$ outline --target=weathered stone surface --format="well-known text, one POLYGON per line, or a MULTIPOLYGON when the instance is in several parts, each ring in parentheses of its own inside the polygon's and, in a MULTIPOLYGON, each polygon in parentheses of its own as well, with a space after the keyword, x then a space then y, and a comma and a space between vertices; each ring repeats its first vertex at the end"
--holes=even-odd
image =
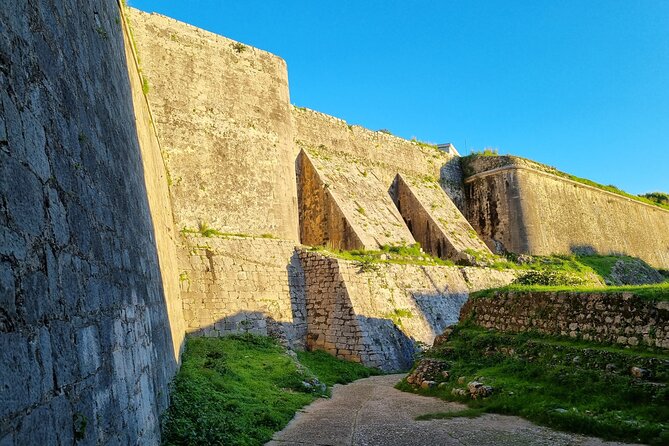
POLYGON ((432 387, 436 386, 436 381, 441 381, 448 378, 448 365, 445 361, 434 359, 421 359, 415 369, 407 376, 406 381, 415 386, 422 386, 422 383, 427 382, 431 382, 435 383, 432 387))
POLYGON ((191 235, 185 237, 178 255, 181 267, 180 281, 186 327, 188 332, 208 336, 219 336, 232 333, 249 332, 277 337, 293 347, 303 347, 306 334, 306 318, 304 274, 292 241, 263 238, 221 237, 199 237, 191 235))
POLYGON ((36 1, 6 2, 0 10, 0 168, 0 430, 2 444, 73 444, 75 431, 80 444, 159 444, 159 414, 167 407, 167 383, 176 370, 183 334, 176 273, 170 276, 167 230, 173 225, 165 182, 162 162, 151 128, 140 128, 150 121, 131 53, 127 51, 122 20, 117 2, 84 3, 65 0, 57 2, 36 1), (113 327, 118 327, 118 336, 113 343, 109 340, 113 327))
POLYGON ((270 234, 283 239, 298 241, 297 196, 295 180, 295 160, 298 152, 294 149, 286 63, 280 57, 163 16, 130 9, 133 32, 142 63, 142 70, 150 86, 149 98, 171 179, 174 216, 177 227, 197 228, 203 222, 223 232, 257 235, 270 234))
POLYGON ((654 267, 669 268, 669 211, 546 172, 546 167, 530 161, 514 157, 500 156, 496 157, 479 157, 468 169, 465 184, 468 205, 467 218, 492 250, 538 255, 565 254, 580 252, 605 254, 621 253, 641 258, 654 267))
MULTIPOLYGON (((390 197, 389 192, 395 177, 399 172, 409 180, 428 181, 442 187, 452 199, 461 202, 462 192, 461 175, 457 161, 453 156, 437 149, 380 132, 374 132, 358 126, 348 126, 345 121, 307 109, 293 107, 295 142, 307 155, 299 164, 305 167, 298 169, 301 216, 302 243, 349 249, 363 247, 367 249, 376 249, 383 244, 412 244, 415 239, 390 197), (343 243, 338 247, 341 237, 330 229, 339 225, 336 219, 345 219, 346 228, 354 233, 359 246, 343 243), (336 202, 336 211, 319 218, 314 210, 320 208, 325 211, 329 211, 314 194, 323 194, 327 202, 336 202), (319 180, 301 179, 301 172, 314 176, 319 180), (315 183, 326 190, 321 192, 308 186, 315 183), (303 218, 307 214, 317 217, 303 218)), ((441 201, 449 200, 444 196, 441 201)))
POLYGON ((542 333, 560 336, 567 336, 595 342, 607 342, 625 345, 645 345, 669 349, 669 308, 663 301, 657 302, 650 298, 640 297, 628 292, 519 292, 497 292, 494 297, 470 299, 461 309, 461 320, 470 321, 482 327, 508 332, 536 331, 542 333))
POLYGON ((472 257, 467 251, 473 251, 483 254, 492 254, 488 248, 457 207, 444 191, 438 181, 431 181, 425 178, 416 178, 406 179, 399 173, 394 180, 391 192, 393 199, 410 231, 426 252, 441 258, 450 259, 467 264, 474 264, 472 257))
POLYGON ((437 333, 441 333, 444 328, 457 322, 460 308, 466 300, 470 291, 507 284, 514 278, 513 272, 485 270, 482 275, 477 271, 483 268, 409 265, 378 263, 375 271, 362 271, 357 263, 326 256, 318 252, 300 251, 299 255, 304 269, 306 285, 307 347, 311 349, 322 349, 342 358, 387 370, 404 370, 411 367, 418 342, 431 345, 437 333))

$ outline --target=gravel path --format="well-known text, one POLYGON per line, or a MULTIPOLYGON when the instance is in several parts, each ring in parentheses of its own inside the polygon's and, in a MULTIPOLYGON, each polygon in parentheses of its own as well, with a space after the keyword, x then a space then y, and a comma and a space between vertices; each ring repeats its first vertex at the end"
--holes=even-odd
POLYGON ((542 445, 551 446, 576 445, 582 446, 619 445, 623 443, 606 442, 595 438, 560 432, 533 424, 518 417, 487 414, 474 419, 456 418, 445 420, 415 421, 415 417, 421 414, 459 410, 464 409, 464 405, 399 391, 392 388, 404 375, 388 375, 362 379, 345 386, 335 385, 332 398, 318 400, 307 407, 295 417, 283 431, 276 433, 268 445, 275 446, 306 445, 313 446, 366 445, 375 446, 415 445, 502 446, 542 445))

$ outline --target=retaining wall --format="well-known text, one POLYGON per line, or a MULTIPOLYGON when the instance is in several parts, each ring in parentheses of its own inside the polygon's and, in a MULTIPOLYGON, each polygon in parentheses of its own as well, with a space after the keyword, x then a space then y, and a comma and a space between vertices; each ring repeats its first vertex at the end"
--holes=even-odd
POLYGON ((512 272, 484 270, 480 268, 463 268, 377 263, 367 268, 356 263, 302 250, 299 254, 304 268, 306 285, 307 331, 307 348, 325 350, 341 358, 355 361, 389 371, 406 369, 411 366, 419 342, 428 345, 448 326, 457 322, 460 308, 465 301, 470 291, 507 284, 515 277, 512 272))
POLYGON ((185 236, 185 242, 180 251, 180 262, 181 268, 180 280, 184 309, 184 315, 187 332, 207 336, 220 336, 231 333, 250 332, 277 337, 293 348, 303 348, 306 334, 306 319, 304 274, 295 250, 294 242, 274 239, 230 237, 231 238, 185 236))
POLYGON ((585 340, 635 346, 644 345, 669 349, 669 302, 636 296, 630 292, 589 293, 585 292, 496 292, 492 297, 471 298, 463 307, 461 313, 461 321, 470 321, 482 327, 513 333, 535 331, 545 334, 578 338, 585 340))

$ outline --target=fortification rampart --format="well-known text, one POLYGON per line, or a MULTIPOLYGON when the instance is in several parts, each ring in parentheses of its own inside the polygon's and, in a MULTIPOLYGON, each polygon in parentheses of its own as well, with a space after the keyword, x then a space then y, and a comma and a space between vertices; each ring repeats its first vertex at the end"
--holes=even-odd
MULTIPOLYGON (((420 242, 435 255, 458 259, 468 250, 486 250, 461 213, 465 211, 490 247, 539 254, 585 249, 636 255, 657 266, 669 267, 668 213, 524 166, 488 166, 468 178, 466 203, 459 160, 429 145, 349 125, 339 119, 290 105, 285 61, 276 56, 163 17, 130 10, 134 40, 116 3, 89 4, 67 0, 56 2, 11 2, 0 14, 0 146, 0 444, 159 444, 159 416, 168 404, 168 383, 176 370, 185 332, 214 336, 243 331, 277 336, 291 346, 323 349, 341 357, 390 370, 407 368, 418 341, 428 344, 448 324, 453 323, 470 291, 509 283, 515 274, 487 269, 351 262, 299 248, 299 241, 342 248, 377 248, 382 245, 420 242)), ((613 322, 628 344, 653 342, 666 348, 667 329, 650 334, 634 313, 634 321, 613 322)), ((599 337, 600 331, 577 319, 576 331, 599 337)), ((659 305, 646 308, 651 318, 667 309, 659 305)), ((490 309, 486 323, 501 323, 499 315, 490 309)))
POLYGON ((130 8, 134 36, 141 59, 141 67, 150 89, 149 98, 170 176, 174 212, 177 228, 196 228, 204 222, 223 232, 257 235, 269 234, 284 239, 298 241, 297 199, 294 162, 298 151, 294 149, 286 63, 277 56, 157 14, 148 14, 130 8))
POLYGON ((565 336, 592 341, 634 346, 642 345, 669 349, 669 302, 636 295, 631 292, 524 292, 500 291, 489 297, 472 298, 462 307, 461 320, 473 323, 482 327, 513 333, 532 331, 555 336, 565 336))
POLYGON ((180 251, 180 280, 187 332, 207 336, 219 336, 227 334, 248 332, 278 337, 293 348, 303 348, 306 331, 306 319, 304 274, 292 241, 258 238, 226 237, 203 237, 188 235, 180 251))
POLYGON ((494 157, 485 157, 488 163, 502 163, 498 165, 491 164, 470 173, 465 182, 468 205, 468 219, 492 250, 540 255, 565 254, 580 252, 606 254, 616 253, 639 257, 655 267, 669 268, 669 211, 534 168, 530 162, 506 164, 494 157))
POLYGON ((417 342, 429 345, 446 326, 457 322, 460 308, 471 291, 507 284, 514 278, 513 272, 485 270, 481 268, 466 268, 379 263, 367 268, 354 262, 327 256, 317 252, 300 251, 306 282, 307 348, 325 350, 339 357, 390 371, 407 369, 412 364, 417 342))
POLYGON ((146 126, 149 117, 130 54, 124 50, 124 21, 115 2, 81 3, 66 0, 54 3, 12 2, 0 10, 0 171, 0 435, 1 444, 159 444, 159 416, 168 404, 168 383, 175 371, 183 333, 171 242, 174 238, 161 158, 153 130, 146 126))

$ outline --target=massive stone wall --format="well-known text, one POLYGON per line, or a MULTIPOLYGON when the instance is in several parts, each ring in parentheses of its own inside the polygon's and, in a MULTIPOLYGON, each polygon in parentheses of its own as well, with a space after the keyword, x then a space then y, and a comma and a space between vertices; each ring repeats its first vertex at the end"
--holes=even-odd
MULTIPOLYGON (((303 108, 293 108, 296 144, 306 155, 308 163, 303 160, 298 163, 304 167, 298 174, 305 173, 328 190, 324 193, 310 187, 314 181, 299 180, 302 243, 315 244, 312 240, 330 237, 338 242, 343 238, 332 231, 332 221, 343 217, 346 228, 356 235, 356 242, 369 250, 385 244, 410 244, 417 240, 432 245, 425 237, 427 231, 416 228, 420 236, 411 233, 404 220, 412 217, 400 215, 390 195, 395 178, 399 174, 418 189, 426 189, 421 185, 435 186, 446 193, 438 198, 439 206, 448 208, 448 212, 433 217, 433 208, 423 210, 424 220, 447 221, 450 227, 447 232, 440 231, 441 238, 454 236, 459 240, 444 242, 451 246, 455 243, 460 251, 466 249, 487 250, 473 232, 460 211, 465 208, 460 167, 457 158, 426 144, 405 140, 383 132, 374 132, 358 126, 351 126, 342 120, 303 108), (303 216, 315 210, 309 206, 315 200, 314 195, 320 194, 336 204, 336 210, 322 219, 308 219, 303 216), (467 240, 466 248, 460 240, 467 240), (318 238, 309 236, 318 233, 318 238)), ((450 249, 447 253, 457 255, 458 249, 450 249)), ((345 248, 357 247, 354 243, 344 244, 345 248)), ((418 208, 411 206, 404 209, 413 211, 418 208)), ((418 190, 413 195, 426 196, 418 190)), ((433 202, 437 194, 430 193, 433 202)))
POLYGON ((406 369, 411 366, 418 342, 430 345, 436 336, 447 326, 457 322, 460 308, 471 291, 508 284, 514 277, 513 272, 485 270, 481 268, 465 268, 377 263, 367 267, 316 252, 300 251, 306 282, 307 348, 324 350, 344 359, 355 361, 389 371, 406 369))
POLYGON ((218 237, 202 237, 189 235, 180 252, 180 264, 182 268, 180 278, 184 309, 184 315, 188 332, 206 336, 219 336, 232 333, 249 332, 278 337, 293 348, 303 348, 306 331, 306 315, 304 291, 304 274, 295 250, 294 242, 264 238, 218 237))
MULTIPOLYGON (((524 163, 514 162, 510 164, 491 165, 472 171, 466 181, 466 190, 468 202, 468 218, 474 227, 492 249, 541 255, 587 252, 603 254, 620 253, 638 257, 658 268, 669 268, 669 211, 587 185, 554 175, 524 163)), ((502 162, 504 157, 487 157, 486 163, 502 162)))
POLYGON ((311 155, 302 150, 298 161, 301 242, 308 245, 328 245, 338 249, 352 249, 361 248, 374 250, 384 245, 409 245, 415 243, 414 238, 404 222, 401 215, 391 199, 386 187, 373 173, 361 172, 362 167, 342 159, 326 157, 317 152, 311 155))
POLYGON ((174 297, 174 279, 161 277, 160 264, 170 265, 169 239, 174 236, 168 221, 153 225, 152 218, 166 217, 164 188, 154 187, 162 173, 158 153, 140 153, 140 142, 150 151, 156 148, 151 130, 136 127, 133 104, 141 127, 146 121, 148 113, 132 93, 124 49, 123 21, 116 2, 85 3, 66 0, 55 2, 38 1, 5 1, 0 13, 0 229, 0 444, 157 444, 159 440, 159 415, 168 403, 167 385, 176 368, 179 348, 178 322, 167 316, 178 316, 178 305, 167 301, 174 297), (172 337, 171 324, 177 327, 172 337))
POLYGON ((148 95, 171 178, 171 190, 177 227, 197 228, 203 222, 223 232, 257 235, 270 234, 283 239, 298 241, 297 197, 294 164, 297 153, 294 149, 286 64, 280 57, 162 16, 131 10, 131 21, 143 72, 147 79, 150 90, 148 95))
POLYGON ((539 164, 530 161, 512 157, 482 157, 465 168, 469 175, 465 181, 468 201, 468 218, 474 227, 492 249, 541 255, 587 252, 602 254, 617 253, 639 257, 655 267, 669 268, 669 211, 549 173, 539 164))
POLYGON ((580 338, 584 340, 634 346, 644 345, 669 349, 669 302, 638 296, 630 292, 506 292, 496 292, 493 297, 481 297, 471 299, 463 306, 460 320, 473 323, 482 327, 513 333, 531 331, 552 335, 580 338))

